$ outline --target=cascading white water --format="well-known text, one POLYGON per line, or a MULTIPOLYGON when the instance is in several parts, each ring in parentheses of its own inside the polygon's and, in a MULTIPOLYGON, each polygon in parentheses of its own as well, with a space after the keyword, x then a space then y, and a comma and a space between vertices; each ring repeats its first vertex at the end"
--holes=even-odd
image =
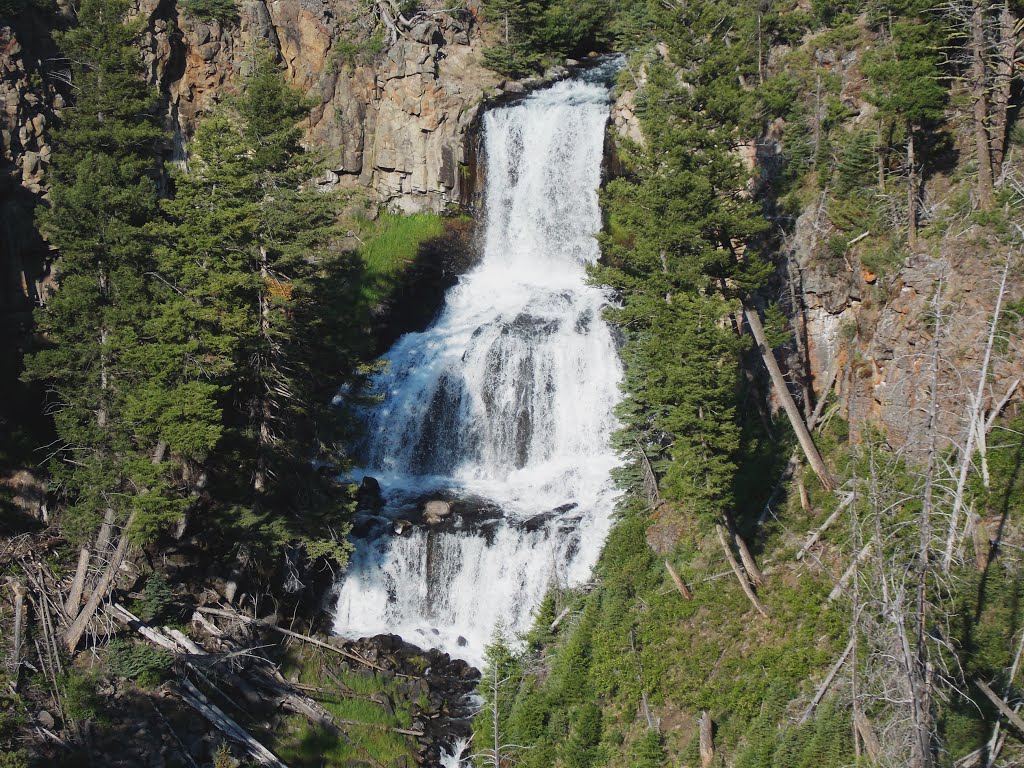
POLYGON ((490 110, 484 117, 486 234, 481 262, 448 292, 442 314, 426 332, 404 335, 387 354, 388 370, 376 381, 383 402, 369 413, 364 473, 378 479, 388 499, 381 526, 363 525, 379 535, 360 541, 339 589, 334 630, 349 638, 392 632, 417 645, 439 648, 478 666, 496 625, 514 635, 528 629, 532 613, 551 584, 572 585, 587 579, 608 531, 615 493, 608 474, 618 461, 609 444, 621 372, 613 337, 601 314, 608 295, 587 283, 586 266, 600 256, 594 236, 601 226, 598 195, 609 99, 609 64, 578 79, 563 81, 512 106, 490 110), (476 501, 456 506, 455 519, 394 534, 390 520, 415 516, 413 507, 430 497, 476 501))

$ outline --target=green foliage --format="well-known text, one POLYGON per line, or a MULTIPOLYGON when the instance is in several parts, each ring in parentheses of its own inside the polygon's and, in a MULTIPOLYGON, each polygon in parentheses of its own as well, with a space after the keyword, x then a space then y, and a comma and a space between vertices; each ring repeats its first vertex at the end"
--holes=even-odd
POLYGON ((181 7, 186 15, 207 22, 215 21, 225 24, 237 21, 238 15, 237 0, 182 0, 181 7))
POLYGON ((407 736, 392 732, 390 728, 408 728, 412 727, 411 702, 401 679, 336 666, 337 656, 307 648, 293 650, 282 661, 282 673, 291 679, 297 678, 302 683, 323 688, 334 688, 349 691, 356 695, 342 697, 318 696, 318 700, 335 718, 369 724, 365 726, 345 726, 346 737, 340 737, 336 730, 313 727, 301 714, 285 718, 273 734, 273 750, 289 765, 298 768, 319 768, 324 765, 343 765, 366 762, 368 753, 376 761, 389 765, 414 757, 413 744, 407 736), (393 702, 394 711, 380 704, 381 700, 393 702))
POLYGON ((27 768, 29 755, 28 751, 19 747, 22 737, 22 730, 29 725, 25 710, 25 702, 16 694, 10 693, 5 680, 0 691, 0 768, 27 768))
POLYGON ((347 66, 363 65, 373 61, 385 50, 385 43, 382 29, 378 29, 365 40, 355 41, 345 38, 336 38, 328 65, 329 71, 336 72, 347 66))
POLYGON ((774 303, 767 306, 764 314, 763 325, 770 348, 775 349, 789 342, 793 336, 789 328, 789 321, 779 304, 774 303))
POLYGON ((55 7, 54 0, 0 0, 0 18, 7 17, 15 17, 24 12, 28 9, 33 8, 43 12, 49 12, 53 11, 55 7))
POLYGON ((165 576, 158 572, 154 572, 147 579, 138 604, 138 616, 146 622, 151 622, 166 615, 174 600, 173 591, 165 576))
POLYGON ((904 20, 893 24, 891 44, 865 54, 865 72, 875 87, 868 95, 886 119, 898 120, 918 125, 941 120, 948 93, 940 66, 944 31, 935 21, 904 20))
POLYGON ((240 93, 197 129, 189 172, 175 177, 175 196, 162 204, 168 222, 160 230, 159 268, 152 285, 159 298, 145 331, 163 344, 138 360, 150 379, 164 384, 159 396, 131 402, 131 412, 176 451, 210 467, 210 491, 217 504, 213 518, 230 542, 259 559, 274 559, 284 547, 299 547, 310 560, 327 556, 344 563, 349 547, 344 539, 351 502, 348 489, 312 463, 340 467, 345 462, 338 446, 343 414, 328 405, 337 385, 359 379, 357 359, 364 345, 350 301, 338 300, 338 292, 351 293, 350 279, 358 270, 351 255, 328 246, 336 231, 338 200, 306 183, 318 170, 318 159, 302 150, 298 122, 309 108, 302 96, 288 85, 267 53, 258 50, 240 93))
POLYGON ((97 672, 84 672, 74 669, 68 669, 58 682, 61 689, 63 714, 67 718, 75 722, 96 721, 101 720, 101 712, 102 700, 96 690, 99 676, 97 672))
POLYGON ((134 515, 138 523, 134 532, 151 531, 178 515, 181 502, 166 476, 167 465, 154 465, 147 459, 153 446, 124 413, 134 399, 145 398, 152 387, 131 359, 139 346, 152 342, 140 330, 152 298, 145 276, 154 265, 149 228, 157 213, 154 150, 162 135, 155 118, 157 93, 145 84, 133 30, 122 23, 129 5, 122 0, 84 0, 77 13, 78 25, 58 38, 72 65, 72 76, 76 85, 74 106, 63 111, 63 123, 54 131, 54 150, 50 172, 50 206, 39 214, 39 225, 61 252, 58 290, 36 314, 37 327, 47 342, 26 359, 26 378, 48 383, 60 447, 51 470, 60 495, 65 500, 68 530, 87 534, 108 507, 122 520, 134 515))
POLYGON ((108 648, 107 666, 111 674, 130 680, 140 687, 145 688, 154 687, 167 677, 173 663, 173 658, 169 652, 141 641, 118 640, 111 643, 108 648))
MULTIPOLYGON (((609 182, 603 200, 616 229, 601 240, 609 267, 595 271, 595 278, 616 288, 623 297, 622 306, 609 314, 610 319, 623 328, 628 341, 622 353, 626 369, 625 398, 618 412, 625 426, 618 443, 633 454, 644 451, 669 498, 683 502, 706 520, 716 519, 732 505, 731 487, 739 433, 735 418, 738 360, 745 343, 721 319, 736 308, 735 294, 755 289, 768 273, 754 246, 765 227, 755 203, 734 193, 744 185, 745 175, 731 150, 737 116, 726 103, 736 90, 696 61, 693 88, 682 88, 667 68, 652 64, 641 110, 646 146, 628 148, 629 175, 609 182), (741 254, 734 245, 750 244, 741 254)), ((626 482, 640 470, 634 464, 619 479, 626 482)), ((699 49, 683 47, 680 57, 699 49)), ((684 35, 696 34, 687 27, 684 35)))
POLYGON ((629 765, 633 768, 662 768, 666 763, 667 758, 660 734, 655 730, 649 730, 633 744, 629 765))
POLYGON ((376 306, 391 293, 397 280, 410 264, 414 263, 422 245, 443 235, 445 231, 444 220, 436 214, 426 213, 403 215, 381 212, 374 221, 364 219, 356 222, 358 235, 362 241, 357 253, 365 271, 362 283, 362 297, 369 306, 376 306))
POLYGON ((485 16, 497 33, 498 43, 484 50, 484 61, 487 66, 502 74, 513 77, 520 77, 537 72, 548 62, 597 47, 606 41, 612 16, 612 5, 606 0, 584 0, 580 2, 565 0, 487 0, 483 6, 485 16))

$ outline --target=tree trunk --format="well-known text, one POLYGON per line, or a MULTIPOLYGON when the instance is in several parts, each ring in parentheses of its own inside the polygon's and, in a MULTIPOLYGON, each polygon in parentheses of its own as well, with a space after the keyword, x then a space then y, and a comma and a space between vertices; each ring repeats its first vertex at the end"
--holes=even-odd
POLYGON ((990 142, 986 123, 988 116, 987 89, 985 58, 985 10, 982 0, 972 0, 973 9, 970 26, 971 72, 971 89, 973 101, 973 109, 975 142, 978 165, 978 195, 981 208, 986 210, 991 208, 993 201, 993 175, 990 142))
POLYGON ((703 710, 701 714, 699 729, 699 748, 702 768, 710 768, 714 761, 713 729, 714 725, 712 720, 707 710, 703 710))
POLYGON ((993 181, 1000 179, 1003 174, 1003 164, 1006 152, 1008 119, 1015 64, 1018 48, 1018 38, 1016 32, 1016 20, 1009 7, 1008 1, 1004 0, 999 19, 999 38, 993 98, 991 141, 993 181))
POLYGON ((980 372, 977 390, 972 401, 969 416, 966 444, 961 454, 958 481, 954 497, 942 566, 943 572, 948 572, 951 566, 956 546, 960 511, 963 507, 966 484, 971 466, 978 432, 978 421, 984 419, 983 400, 988 378, 988 372, 999 323, 1001 308, 1005 293, 1008 275, 1012 261, 1012 252, 1008 253, 994 310, 980 372))
POLYGON ((884 193, 885 185, 885 164, 887 149, 884 139, 884 125, 882 120, 879 120, 877 130, 877 182, 879 191, 884 193))
POLYGON ((764 582, 763 576, 758 567, 746 543, 740 535, 736 527, 731 514, 726 513, 725 518, 728 529, 739 551, 741 560, 751 582, 756 586, 761 586, 764 582))
POLYGON ((10 585, 13 593, 14 613, 14 623, 13 630, 11 664, 15 685, 17 681, 21 655, 22 637, 26 589, 20 581, 12 578, 10 585))
POLYGON ((826 490, 831 491, 835 489, 836 483, 824 462, 789 391, 784 377, 765 336, 762 324, 756 311, 744 306, 744 312, 748 325, 756 342, 777 394, 809 464, 826 490))
POLYGON ((721 545, 731 568, 738 580, 745 594, 755 608, 764 616, 768 616, 767 610, 756 595, 734 556, 726 538, 725 531, 721 524, 716 524, 715 528, 721 545))
POLYGON ((870 721, 866 715, 858 710, 855 715, 855 725, 864 745, 868 757, 871 763, 877 763, 881 750, 881 746, 870 721))
POLYGON ((69 652, 73 653, 92 618, 98 609, 102 601, 108 593, 126 554, 129 543, 129 533, 138 513, 133 510, 121 531, 116 548, 97 586, 93 591, 89 599, 64 634, 64 643, 69 652))
POLYGON ((73 619, 78 613, 91 559, 91 551, 87 546, 80 549, 76 570, 69 593, 64 605, 65 614, 73 619))
POLYGON ((256 493, 259 497, 266 492, 268 475, 267 464, 267 454, 272 438, 270 425, 271 411, 269 388, 264 378, 267 374, 266 368, 269 364, 269 357, 271 353, 270 322, 270 298, 268 294, 270 278, 266 248, 260 247, 260 273, 263 283, 260 289, 258 303, 260 335, 267 359, 259 362, 260 368, 257 375, 257 385, 261 390, 257 396, 256 416, 258 421, 256 467, 253 486, 256 493))
POLYGON ((667 570, 677 589, 686 600, 691 600, 693 596, 692 593, 683 580, 680 575, 667 559, 664 561, 667 570))
POLYGON ((914 127, 908 124, 907 153, 908 181, 908 246, 912 249, 916 247, 917 239, 917 190, 914 137, 914 127))
POLYGON ((492 673, 493 677, 492 727, 493 731, 493 763, 496 768, 501 768, 501 754, 499 728, 499 691, 500 685, 498 675, 498 665, 494 664, 492 673))

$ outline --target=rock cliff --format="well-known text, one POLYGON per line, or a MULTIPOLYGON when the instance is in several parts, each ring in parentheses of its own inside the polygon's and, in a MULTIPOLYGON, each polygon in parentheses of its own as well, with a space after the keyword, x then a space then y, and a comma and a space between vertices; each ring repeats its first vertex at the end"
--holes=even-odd
MULTIPOLYGON (((198 121, 234 90, 249 61, 261 46, 280 59, 294 85, 306 94, 312 106, 306 129, 306 144, 322 152, 329 170, 317 181, 325 187, 366 189, 370 200, 403 212, 441 211, 450 203, 470 203, 473 191, 476 118, 486 95, 499 92, 499 77, 482 66, 483 29, 474 4, 464 11, 447 11, 441 2, 420 3, 421 12, 395 41, 384 42, 368 5, 351 0, 246 0, 238 3, 236 18, 227 22, 194 18, 175 0, 137 0, 133 20, 141 26, 140 46, 148 78, 161 92, 169 140, 166 150, 169 160, 187 162, 186 144, 198 121)), ((28 7, 14 18, 0 19, 0 209, 0 257, 5 267, 0 279, 0 315, 19 326, 47 290, 50 254, 33 225, 33 211, 45 195, 51 131, 70 96, 70 75, 53 35, 73 22, 69 5, 62 2, 49 14, 28 7)))
POLYGON ((173 0, 140 0, 138 14, 146 23, 142 52, 150 77, 166 93, 167 122, 174 139, 173 157, 183 158, 183 146, 199 118, 230 92, 260 44, 279 55, 291 82, 308 96, 313 106, 306 130, 306 142, 324 152, 330 170, 321 181, 325 185, 368 188, 379 201, 401 211, 442 210, 448 203, 465 201, 469 193, 466 183, 473 152, 472 127, 486 91, 497 86, 498 77, 481 66, 481 28, 473 11, 447 12, 440 3, 428 3, 410 30, 389 45, 375 35, 366 5, 349 0, 250 0, 239 4, 238 20, 226 24, 189 17, 173 0))

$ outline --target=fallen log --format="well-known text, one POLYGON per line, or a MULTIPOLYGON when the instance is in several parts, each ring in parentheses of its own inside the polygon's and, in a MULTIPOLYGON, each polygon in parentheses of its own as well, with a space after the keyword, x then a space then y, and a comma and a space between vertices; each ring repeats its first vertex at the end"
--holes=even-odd
POLYGON ((851 564, 831 591, 828 597, 828 602, 834 602, 845 590, 847 584, 851 578, 858 564, 869 556, 873 546, 873 540, 867 543, 851 564))
POLYGON ((869 759, 873 763, 877 763, 881 752, 881 746, 870 720, 863 712, 858 709, 855 713, 854 717, 855 725, 863 743, 869 759))
POLYGON ((984 682, 979 679, 975 679, 975 684, 981 691, 993 704, 997 709, 1021 735, 1024 735, 1024 720, 1000 697, 984 682))
POLYGON ((832 668, 821 685, 807 708, 798 722, 801 724, 805 723, 811 716, 816 708, 820 703, 836 675, 846 661, 855 646, 852 638, 836 663, 832 668))
POLYGON ((196 609, 205 614, 235 619, 242 622, 263 627, 284 635, 325 649, 368 667, 387 674, 393 674, 398 677, 409 677, 399 672, 390 672, 381 667, 358 655, 315 638, 280 627, 272 623, 227 610, 202 606, 196 609))
POLYGON ((13 644, 11 661, 14 678, 17 681, 21 663, 21 652, 25 599, 27 591, 24 585, 18 580, 12 578, 9 583, 13 593, 14 611, 13 644))
POLYGON ((666 558, 665 563, 666 568, 676 587, 685 600, 691 600, 693 597, 692 593, 676 570, 666 558))
POLYGON ((841 513, 851 504, 854 499, 854 492, 850 491, 844 498, 837 507, 837 508, 809 537, 806 543, 796 555, 797 561, 801 560, 822 535, 838 518, 841 513))
POLYGON ((77 615, 72 623, 63 636, 64 645, 70 653, 74 652, 90 621, 99 609, 101 602, 105 599, 124 560, 129 544, 129 532, 134 523, 137 513, 133 510, 121 531, 117 545, 104 572, 85 605, 77 615))
POLYGON ((250 756, 259 764, 273 768, 287 768, 286 764, 248 733, 225 713, 212 703, 189 680, 181 680, 181 687, 176 691, 182 699, 231 739, 242 745, 250 756))
POLYGON ((699 749, 702 768, 710 768, 714 762, 713 722, 707 710, 703 710, 701 715, 699 726, 699 749))
POLYGON ((768 613, 766 609, 754 592, 744 573, 741 569, 727 542, 724 529, 721 524, 716 524, 716 530, 721 545, 725 553, 730 566, 734 574, 740 583, 741 587, 748 599, 759 612, 762 616, 767 617, 768 613))
MULTIPOLYGON (((799 464, 800 450, 796 449, 792 454, 790 459, 773 489, 757 521, 758 526, 763 525, 771 511, 773 505, 787 482, 792 476, 799 464)), ((829 375, 828 382, 822 391, 820 398, 807 422, 807 428, 813 431, 820 418, 829 394, 836 380, 838 369, 833 369, 829 375)))

